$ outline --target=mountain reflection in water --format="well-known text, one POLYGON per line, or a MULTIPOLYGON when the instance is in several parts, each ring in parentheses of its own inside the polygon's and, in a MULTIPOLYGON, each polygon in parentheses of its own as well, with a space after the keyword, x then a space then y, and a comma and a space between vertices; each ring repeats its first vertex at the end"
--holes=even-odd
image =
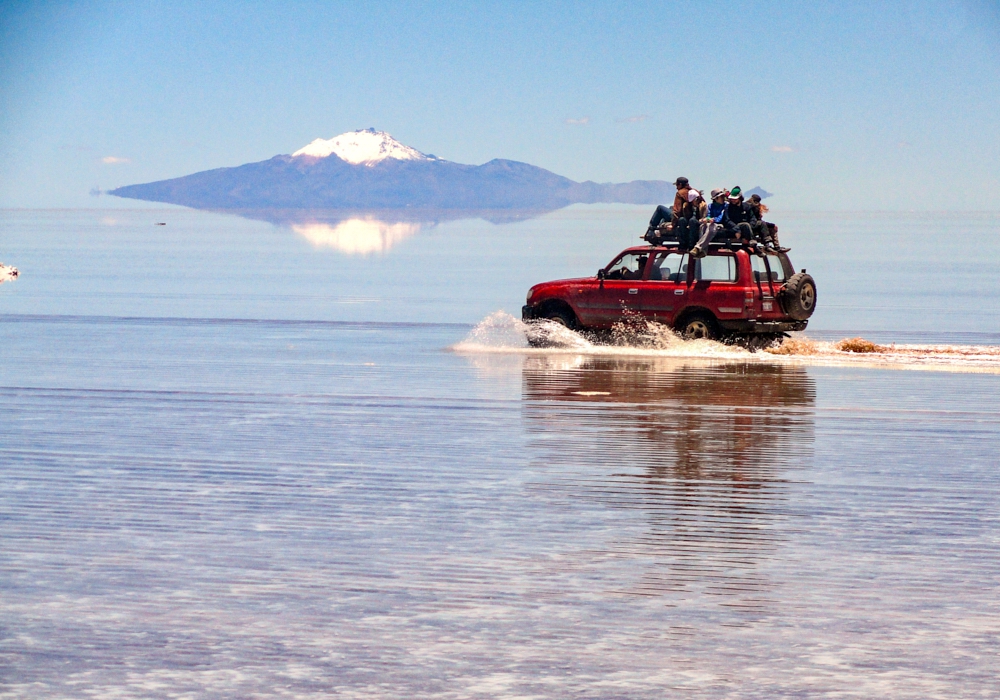
POLYGON ((290 229, 307 240, 318 249, 328 248, 350 255, 367 255, 387 252, 405 239, 445 222, 478 219, 497 225, 519 222, 539 217, 553 210, 529 209, 489 210, 448 210, 415 208, 411 209, 371 209, 349 210, 325 209, 263 209, 259 210, 239 209, 217 210, 221 213, 232 214, 247 219, 265 221, 279 227, 290 229))
POLYGON ((363 218, 351 218, 332 224, 319 222, 292 224, 291 228, 318 248, 327 247, 349 254, 361 254, 384 253, 401 241, 419 232, 422 224, 414 222, 403 222, 391 223, 371 217, 363 218))
POLYGON ((699 593, 739 597, 724 604, 756 609, 767 602, 761 597, 772 587, 765 569, 786 537, 797 505, 789 502, 789 485, 796 471, 811 461, 814 430, 815 383, 802 368, 743 364, 697 366, 665 358, 629 358, 547 356, 527 358, 523 371, 524 412, 532 455, 537 458, 553 497, 573 501, 579 499, 617 509, 636 509, 644 513, 644 532, 614 546, 624 555, 647 557, 649 565, 627 592, 658 595, 699 593))

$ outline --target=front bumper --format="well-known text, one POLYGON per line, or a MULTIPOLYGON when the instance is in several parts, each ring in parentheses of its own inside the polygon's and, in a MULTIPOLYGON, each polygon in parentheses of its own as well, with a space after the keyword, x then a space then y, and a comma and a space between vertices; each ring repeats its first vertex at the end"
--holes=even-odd
POLYGON ((767 321, 745 320, 721 320, 717 323, 726 331, 738 333, 776 333, 802 331, 807 327, 808 321, 767 321))
POLYGON ((532 320, 536 318, 535 313, 535 307, 528 305, 524 305, 522 308, 522 320, 527 321, 532 320))

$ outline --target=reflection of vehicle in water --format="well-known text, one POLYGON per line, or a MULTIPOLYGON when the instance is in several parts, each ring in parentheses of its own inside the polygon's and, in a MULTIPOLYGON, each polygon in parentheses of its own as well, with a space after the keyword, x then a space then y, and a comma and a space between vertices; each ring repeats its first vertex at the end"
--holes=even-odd
POLYGON ((814 279, 803 271, 796 274, 786 253, 752 254, 744 247, 711 244, 706 256, 698 257, 681 251, 676 244, 628 248, 593 277, 545 282, 531 288, 522 311, 523 320, 550 319, 573 329, 608 329, 626 319, 627 312, 637 313, 646 320, 669 325, 688 338, 763 337, 773 339, 786 332, 804 330, 815 308, 816 288, 814 279))
POLYGON ((640 587, 661 592, 699 585, 736 594, 761 591, 769 587, 759 568, 784 538, 784 522, 789 516, 789 481, 812 455, 814 383, 804 369, 760 364, 693 365, 669 358, 616 358, 588 356, 565 367, 557 357, 534 357, 526 359, 522 387, 529 430, 547 471, 560 473, 557 483, 572 497, 644 514, 644 525, 630 543, 637 556, 653 556, 652 568, 645 572, 640 587))

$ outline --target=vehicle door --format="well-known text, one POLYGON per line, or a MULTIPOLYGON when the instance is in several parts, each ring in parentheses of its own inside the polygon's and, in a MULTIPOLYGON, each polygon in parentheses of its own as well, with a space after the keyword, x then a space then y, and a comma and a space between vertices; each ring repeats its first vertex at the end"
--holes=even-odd
POLYGON ((673 324, 676 315, 685 305, 688 292, 688 270, 690 258, 688 254, 675 251, 658 252, 649 267, 648 278, 640 291, 638 309, 647 320, 669 325, 673 324))
POLYGON ((604 279, 587 289, 582 290, 576 304, 581 322, 587 326, 608 327, 623 319, 624 309, 639 310, 640 289, 645 285, 643 279, 649 256, 649 252, 632 252, 621 255, 604 269, 604 279))
POLYGON ((744 288, 738 284, 739 274, 739 263, 737 255, 730 251, 721 250, 712 252, 705 257, 694 260, 693 271, 688 303, 693 306, 698 306, 707 309, 720 320, 743 319, 744 301, 744 288))

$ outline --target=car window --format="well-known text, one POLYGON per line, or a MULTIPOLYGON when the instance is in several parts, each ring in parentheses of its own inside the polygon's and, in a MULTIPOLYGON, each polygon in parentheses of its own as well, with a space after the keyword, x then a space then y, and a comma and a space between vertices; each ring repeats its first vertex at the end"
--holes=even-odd
POLYGON ((732 255, 712 255, 696 260, 694 279, 704 281, 736 282, 737 277, 736 257, 732 255))
POLYGON ((781 258, 776 255, 768 255, 767 257, 769 262, 772 280, 780 282, 784 282, 786 279, 785 267, 781 258))
POLYGON ((609 279, 640 279, 649 255, 645 253, 628 253, 615 260, 607 269, 606 277, 609 279))
POLYGON ((751 267, 753 272, 754 280, 757 282, 767 282, 767 269, 763 257, 755 255, 750 255, 751 267))
MULTIPOLYGON (((768 255, 767 257, 770 268, 770 277, 773 282, 784 282, 786 278, 784 268, 779 257, 774 255, 768 255)), ((750 255, 755 281, 766 282, 768 278, 768 271, 765 265, 764 258, 756 255, 750 255)))
POLYGON ((674 252, 660 253, 654 261, 650 274, 650 279, 654 280, 685 283, 687 279, 688 255, 674 252))

